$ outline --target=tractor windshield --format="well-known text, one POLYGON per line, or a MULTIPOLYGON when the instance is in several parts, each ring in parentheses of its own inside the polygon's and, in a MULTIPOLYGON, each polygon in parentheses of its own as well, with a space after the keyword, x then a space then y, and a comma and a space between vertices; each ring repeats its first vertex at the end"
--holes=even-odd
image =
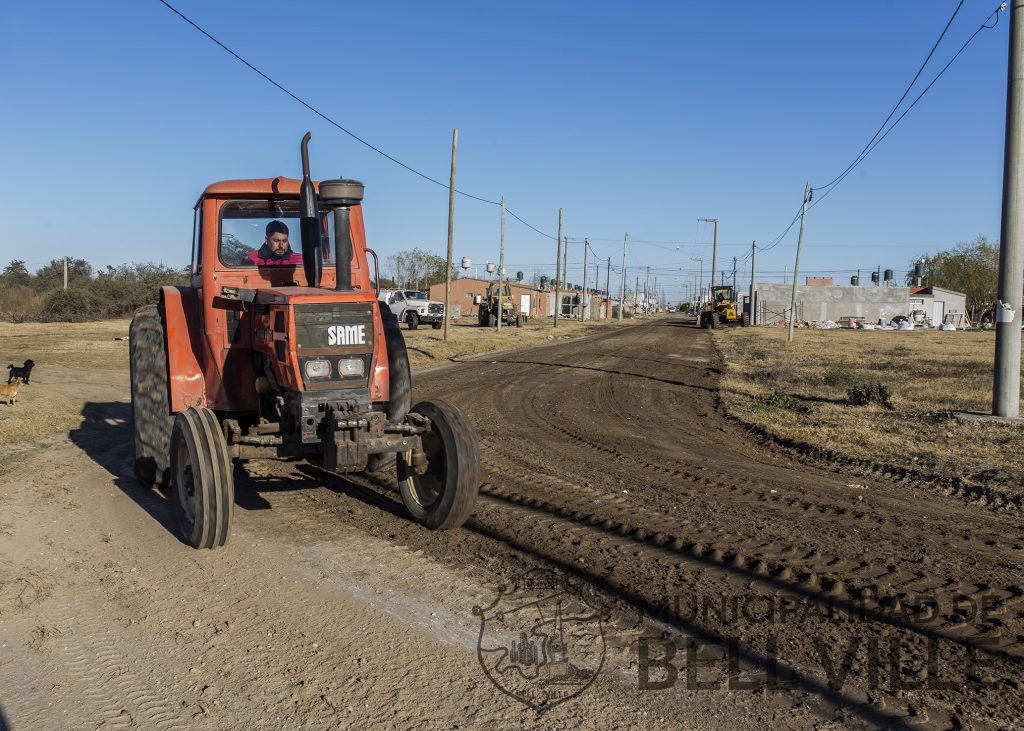
MULTIPOLYGON (((242 200, 225 202, 221 208, 219 258, 223 264, 233 267, 276 266, 302 266, 299 206, 299 200, 242 200)), ((321 244, 324 266, 334 266, 333 217, 323 210, 320 215, 323 236, 321 244)))

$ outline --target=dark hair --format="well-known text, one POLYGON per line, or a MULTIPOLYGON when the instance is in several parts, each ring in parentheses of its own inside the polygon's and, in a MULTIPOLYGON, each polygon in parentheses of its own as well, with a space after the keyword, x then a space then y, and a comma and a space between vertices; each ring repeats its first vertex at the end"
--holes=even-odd
POLYGON ((266 237, 268 238, 273 234, 278 233, 282 233, 287 236, 289 232, 287 225, 283 222, 279 220, 273 220, 266 225, 266 237))

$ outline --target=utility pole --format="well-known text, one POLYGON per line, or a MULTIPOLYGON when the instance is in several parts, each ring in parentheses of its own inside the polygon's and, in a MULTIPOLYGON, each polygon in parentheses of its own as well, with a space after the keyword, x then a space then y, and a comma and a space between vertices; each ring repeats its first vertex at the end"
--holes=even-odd
POLYGON ((454 200, 455 189, 458 131, 456 127, 453 131, 449 196, 448 230, 447 245, 447 261, 446 268, 444 324, 443 339, 447 342, 449 333, 449 321, 451 317, 451 282, 453 234, 454 200))
MULTIPOLYGON (((563 238, 563 270, 564 284, 566 291, 569 291, 568 283, 568 235, 566 234, 563 238)), ((571 311, 571 306, 572 296, 570 293, 570 313, 571 311)))
POLYGON ((754 302, 756 263, 756 241, 752 241, 751 260, 751 277, 749 295, 750 321, 751 325, 756 325, 756 312, 754 302))
POLYGON ((623 315, 625 291, 626 264, 626 259, 628 236, 628 232, 626 232, 624 236, 622 272, 619 303, 618 320, 621 322, 623 315))
POLYGON ((705 222, 711 222, 714 224, 713 245, 713 252, 711 270, 711 287, 713 288, 715 285, 716 263, 717 259, 717 237, 719 218, 703 218, 697 220, 705 222))
MULTIPOLYGON (((606 278, 605 298, 606 302, 610 302, 611 298, 610 293, 610 255, 607 259, 606 278)), ((612 314, 609 308, 608 314, 609 320, 612 314)))
POLYGON ((587 257, 589 246, 589 241, 585 237, 584 244, 583 277, 581 298, 580 317, 579 316, 580 321, 585 320, 584 316, 586 305, 587 279, 587 257))
POLYGON ((736 286, 736 275, 737 259, 734 255, 733 260, 732 282, 732 286, 735 294, 736 286))
POLYGON ((1024 0, 1010 0, 1010 22, 1003 188, 998 285, 997 289, 995 360, 992 413, 995 417, 1019 418, 1021 351, 1020 315, 1024 282, 1024 240, 1019 208, 1024 180, 1024 46, 1024 0))
POLYGON ((561 250, 563 219, 563 210, 559 207, 557 246, 555 288, 555 299, 553 317, 553 327, 557 327, 558 319, 560 308, 561 260, 562 262, 561 250))
POLYGON ((691 260, 699 261, 700 269, 698 291, 698 306, 703 306, 703 297, 704 293, 703 286, 703 257, 691 257, 691 260))
POLYGON ((649 265, 646 269, 645 283, 644 288, 644 313, 647 315, 650 307, 649 292, 650 268, 649 265))
POLYGON ((66 256, 63 259, 63 289, 67 291, 68 283, 68 260, 66 256))
POLYGON ((637 275, 636 282, 634 292, 634 305, 633 314, 635 317, 638 307, 639 282, 639 277, 637 275))
POLYGON ((504 247, 505 231, 505 214, 506 210, 505 197, 503 194, 501 200, 501 217, 500 240, 499 266, 498 273, 498 306, 497 329, 500 334, 504 310, 502 306, 503 302, 504 247))
MULTIPOLYGON (((794 336, 794 323, 796 315, 796 305, 797 285, 800 254, 802 245, 807 204, 811 195, 811 190, 809 180, 805 186, 805 192, 802 205, 801 218, 794 268, 794 277, 792 286, 789 324, 788 341, 792 343, 794 336)), ((1024 0, 1017 0, 1023 3, 1024 0)))

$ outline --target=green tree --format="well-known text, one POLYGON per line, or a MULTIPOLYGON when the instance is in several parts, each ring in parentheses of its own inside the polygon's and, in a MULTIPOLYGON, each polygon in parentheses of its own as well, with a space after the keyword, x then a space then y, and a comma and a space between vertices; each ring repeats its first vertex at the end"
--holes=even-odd
POLYGON ((25 265, 24 261, 15 259, 8 264, 0 275, 0 284, 7 286, 22 286, 29 285, 32 280, 32 276, 25 265))
POLYGON ((917 257, 911 261, 908 283, 913 283, 913 269, 916 263, 923 261, 924 267, 923 283, 927 286, 934 286, 966 294, 967 305, 972 321, 977 322, 986 312, 990 312, 996 300, 998 276, 999 245, 988 242, 985 236, 979 235, 973 243, 962 242, 951 249, 917 257))
MULTIPOLYGON (((54 259, 49 263, 37 270, 33 284, 39 292, 46 292, 63 287, 64 259, 54 259)), ((92 266, 85 260, 68 258, 68 281, 69 287, 73 284, 86 284, 91 280, 93 272, 92 266)))
MULTIPOLYGON (((426 289, 431 286, 445 281, 446 257, 435 255, 418 248, 400 252, 385 259, 382 272, 394 280, 402 283, 404 287, 426 289)), ((458 275, 453 261, 452 274, 452 279, 457 279, 458 275)))

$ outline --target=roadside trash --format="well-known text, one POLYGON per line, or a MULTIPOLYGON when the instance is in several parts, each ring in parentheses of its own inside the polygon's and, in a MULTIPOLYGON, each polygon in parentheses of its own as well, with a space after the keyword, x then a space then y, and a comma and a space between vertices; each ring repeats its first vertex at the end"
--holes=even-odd
POLYGON ((941 323, 938 328, 941 331, 955 331, 957 328, 953 324, 941 323))
POLYGON ((859 328, 865 330, 874 330, 877 326, 871 323, 863 322, 859 324, 859 328))
POLYGON ((900 320, 898 327, 899 330, 913 330, 915 325, 907 320, 900 320))
POLYGON ((838 329, 839 325, 835 322, 831 320, 825 320, 815 324, 815 329, 838 329))

